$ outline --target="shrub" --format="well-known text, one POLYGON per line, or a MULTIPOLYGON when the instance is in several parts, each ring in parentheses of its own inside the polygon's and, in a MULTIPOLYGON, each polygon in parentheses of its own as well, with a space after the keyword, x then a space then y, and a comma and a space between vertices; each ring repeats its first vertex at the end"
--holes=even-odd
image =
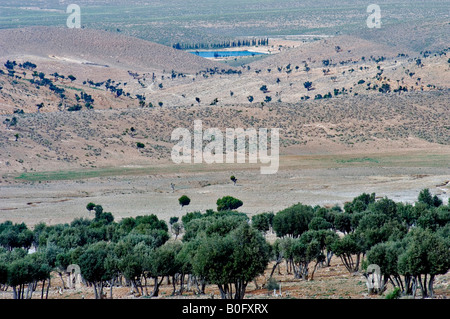
POLYGON ((386 295, 385 299, 399 299, 401 296, 401 289, 399 287, 395 287, 394 290, 386 295))
POLYGON ((216 203, 218 208, 216 209, 219 211, 233 210, 238 208, 242 206, 243 204, 244 203, 240 200, 230 196, 225 196, 225 197, 218 199, 216 203))

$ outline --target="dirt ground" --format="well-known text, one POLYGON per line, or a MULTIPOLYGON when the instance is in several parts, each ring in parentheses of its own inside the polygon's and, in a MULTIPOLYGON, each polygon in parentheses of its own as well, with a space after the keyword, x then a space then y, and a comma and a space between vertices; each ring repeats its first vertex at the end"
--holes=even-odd
POLYGON ((388 197, 396 201, 414 202, 422 189, 427 188, 447 203, 450 192, 450 172, 449 168, 417 167, 387 167, 365 164, 315 168, 311 165, 305 168, 288 166, 280 168, 276 175, 261 175, 259 169, 235 170, 215 170, 184 173, 168 173, 134 176, 101 177, 89 179, 43 182, 22 182, 0 185, 0 221, 24 222, 31 227, 40 222, 48 224, 68 223, 77 218, 88 218, 92 217, 85 207, 90 202, 102 205, 106 211, 111 212, 117 221, 125 217, 153 214, 167 221, 173 216, 181 217, 188 212, 195 211, 204 212, 208 209, 216 209, 216 199, 229 195, 241 199, 244 204, 239 210, 251 216, 263 212, 276 212, 299 202, 310 205, 333 206, 337 204, 342 206, 346 202, 363 193, 375 193, 380 197, 388 197), (190 205, 181 209, 177 199, 186 194, 191 200, 190 205), (235 186, 230 180, 232 174, 239 180, 235 186), (171 183, 175 184, 175 192, 171 188, 171 183))

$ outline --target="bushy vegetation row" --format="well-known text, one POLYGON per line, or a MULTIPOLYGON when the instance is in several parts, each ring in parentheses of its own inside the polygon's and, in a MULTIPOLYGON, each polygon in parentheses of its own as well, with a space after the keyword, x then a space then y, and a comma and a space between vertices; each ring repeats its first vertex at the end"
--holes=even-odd
MULTIPOLYGON (((450 267, 450 202, 445 206, 439 198, 424 189, 414 204, 397 203, 388 198, 376 199, 375 194, 363 194, 341 207, 329 208, 297 204, 276 213, 261 213, 249 219, 247 215, 234 211, 243 204, 239 200, 227 196, 217 201, 218 211, 188 212, 182 218, 172 217, 169 224, 153 215, 125 218, 116 223, 111 213, 104 212, 102 206, 90 203, 85 207, 95 216, 90 219, 76 219, 72 223, 49 226, 41 222, 31 230, 24 224, 14 224, 8 221, 0 224, 0 287, 3 291, 12 288, 14 299, 31 298, 33 293, 40 290, 41 298, 47 298, 52 276, 59 274, 62 280, 69 265, 79 265, 84 283, 94 288, 95 298, 103 298, 108 294, 103 291, 108 287, 112 298, 113 286, 130 286, 138 295, 157 296, 164 278, 170 278, 173 286, 173 295, 182 294, 188 290, 202 294, 208 284, 217 285, 222 298, 244 299, 247 285, 268 269, 270 279, 280 264, 285 262, 289 272, 296 278, 312 280, 318 267, 330 266, 332 255, 338 256, 349 271, 365 273, 369 265, 374 264, 380 266, 381 284, 371 292, 382 294, 390 283, 395 289, 396 295, 416 295, 418 291, 422 297, 432 297, 435 277, 448 271, 450 267), (268 232, 274 232, 278 238, 270 244, 265 237, 268 232), (169 230, 177 235, 172 240, 169 230)), ((180 206, 187 206, 191 200, 181 197, 180 206)))
POLYGON ((269 38, 262 38, 258 39, 254 38, 255 39, 247 39, 237 40, 230 41, 232 40, 225 41, 218 43, 197 43, 193 44, 189 43, 177 43, 173 45, 173 48, 180 50, 199 50, 212 49, 237 48, 245 46, 269 46, 269 38))

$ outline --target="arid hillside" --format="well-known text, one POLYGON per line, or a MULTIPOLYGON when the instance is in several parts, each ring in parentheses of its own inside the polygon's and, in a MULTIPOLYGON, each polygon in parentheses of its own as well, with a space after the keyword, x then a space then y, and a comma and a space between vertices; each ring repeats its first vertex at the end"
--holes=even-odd
MULTIPOLYGON (((400 94, 425 91, 448 92, 450 80, 450 65, 448 61, 448 49, 419 53, 400 47, 393 47, 351 36, 337 36, 311 42, 295 41, 286 42, 278 41, 282 47, 267 56, 252 63, 235 67, 210 59, 204 59, 188 53, 144 41, 97 31, 80 30, 76 31, 45 28, 46 32, 16 30, 12 33, 0 32, 6 38, 12 35, 18 40, 2 47, 0 58, 0 114, 11 114, 22 111, 26 113, 92 109, 111 109, 184 106, 269 105, 276 103, 289 103, 294 104, 308 100, 334 99, 346 96, 371 96, 400 94), (74 49, 68 49, 70 43, 77 43, 74 49), (8 60, 17 65, 5 67, 8 60), (42 40, 49 35, 53 35, 47 42, 42 40), (30 39, 43 37, 40 42, 30 39), (115 41, 114 45, 109 42, 110 37, 115 41)), ((238 65, 239 59, 232 64, 238 65)))
POLYGON ((87 29, 73 29, 53 27, 31 27, 33 28, 9 29, 0 30, 0 56, 14 58, 21 56, 36 56, 42 58, 60 59, 85 65, 109 67, 124 69, 158 72, 175 70, 176 72, 193 73, 209 68, 216 68, 218 64, 198 57, 194 55, 179 51, 159 44, 109 32, 87 29))
POLYGON ((219 127, 222 131, 226 128, 281 128, 280 144, 282 154, 327 154, 357 151, 371 151, 407 148, 423 148, 441 145, 446 148, 450 143, 450 108, 448 92, 422 92, 416 93, 347 97, 319 101, 315 100, 295 104, 283 104, 243 106, 226 106, 162 107, 113 110, 91 110, 75 112, 53 112, 29 114, 17 114, 0 117, 3 124, 0 128, 1 170, 3 174, 9 172, 43 171, 59 169, 99 167, 118 165, 169 162, 171 149, 176 142, 171 141, 171 133, 175 128, 184 127, 192 132, 194 120, 202 120, 204 128, 219 127), (137 142, 145 144, 143 148, 137 148, 137 142), (10 125, 14 116, 16 124, 10 125))

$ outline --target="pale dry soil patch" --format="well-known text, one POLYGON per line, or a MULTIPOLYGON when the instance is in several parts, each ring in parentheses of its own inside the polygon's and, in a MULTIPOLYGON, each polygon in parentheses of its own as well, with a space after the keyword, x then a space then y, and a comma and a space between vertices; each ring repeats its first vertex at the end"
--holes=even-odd
POLYGON ((279 172, 273 175, 260 175, 261 164, 254 165, 244 164, 223 164, 219 166, 204 165, 179 167, 172 163, 149 171, 137 169, 128 174, 126 170, 123 175, 108 175, 85 179, 41 181, 22 181, 9 178, 8 182, 0 183, 0 223, 9 220, 17 223, 24 222, 31 227, 40 222, 48 224, 69 223, 76 218, 93 218, 92 214, 87 211, 85 207, 90 202, 102 205, 106 211, 111 212, 117 221, 126 217, 154 214, 159 218, 168 221, 173 216, 181 217, 188 212, 215 209, 217 199, 228 195, 241 199, 244 205, 238 210, 250 216, 264 212, 277 212, 299 202, 310 205, 333 206, 337 204, 342 207, 344 203, 363 193, 375 193, 379 197, 387 197, 397 202, 414 202, 422 189, 427 188, 447 203, 450 192, 450 168, 442 164, 433 167, 433 159, 418 167, 422 160, 413 161, 406 156, 402 166, 402 153, 395 157, 383 155, 367 156, 355 155, 336 158, 330 155, 318 156, 282 156, 279 172), (191 200, 190 205, 180 209, 177 199, 186 194, 191 200), (230 180, 230 175, 235 175, 238 180, 235 186, 230 180), (175 186, 174 192, 171 187, 172 182, 175 186))

